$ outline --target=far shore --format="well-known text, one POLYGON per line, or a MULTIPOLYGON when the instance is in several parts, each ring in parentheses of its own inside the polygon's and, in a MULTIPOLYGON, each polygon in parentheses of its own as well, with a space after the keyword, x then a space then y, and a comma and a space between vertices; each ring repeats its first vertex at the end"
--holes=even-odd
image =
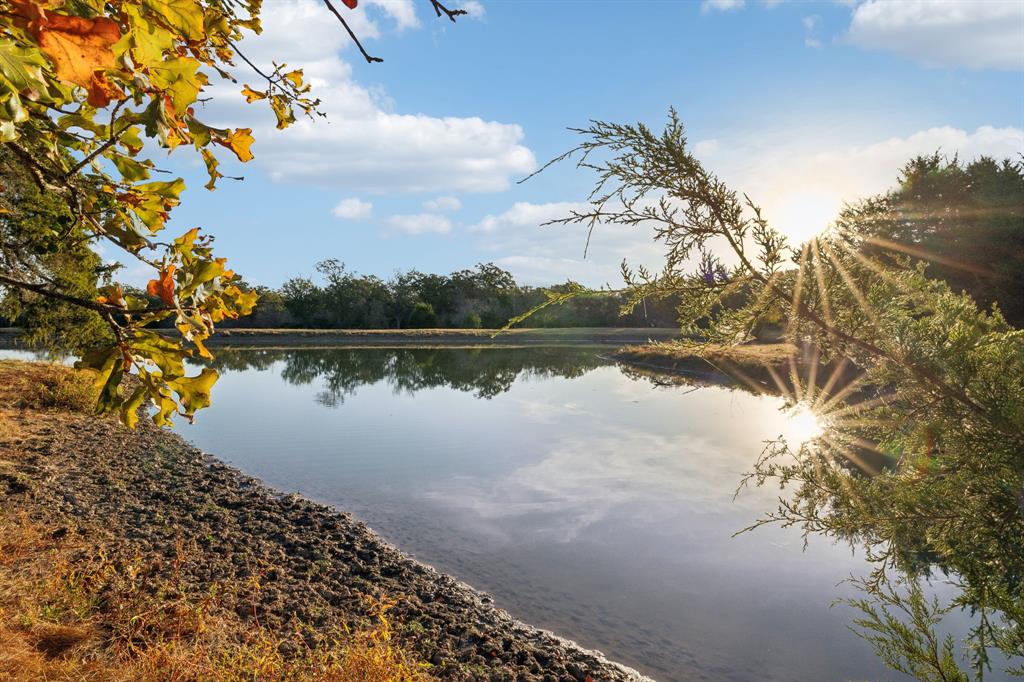
MULTIPOLYGON (((520 328, 501 331, 494 329, 275 329, 221 328, 206 341, 206 345, 220 347, 302 347, 430 345, 496 346, 562 344, 589 344, 628 345, 677 339, 681 336, 677 328, 609 328, 580 327, 576 328, 520 328)), ((20 332, 17 328, 0 328, 0 347, 18 347, 17 339, 20 332)))

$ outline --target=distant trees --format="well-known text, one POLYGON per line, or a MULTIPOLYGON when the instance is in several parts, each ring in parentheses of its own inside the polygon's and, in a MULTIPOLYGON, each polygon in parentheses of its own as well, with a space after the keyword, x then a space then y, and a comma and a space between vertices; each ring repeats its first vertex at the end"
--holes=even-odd
MULTIPOLYGON (((485 263, 447 275, 422 273, 414 270, 397 274, 387 280, 371 275, 362 275, 349 270, 338 260, 327 260, 316 265, 322 284, 305 277, 291 278, 280 289, 256 288, 260 296, 252 315, 226 324, 230 326, 259 327, 393 329, 438 327, 457 328, 500 328, 516 315, 537 305, 546 299, 546 291, 563 292, 575 285, 565 284, 543 289, 518 284, 509 272, 492 263, 485 263)), ((594 297, 573 299, 564 305, 546 308, 528 318, 522 326, 533 327, 671 326, 675 324, 675 300, 653 301, 622 315, 620 311, 628 299, 620 292, 607 292, 594 297)))

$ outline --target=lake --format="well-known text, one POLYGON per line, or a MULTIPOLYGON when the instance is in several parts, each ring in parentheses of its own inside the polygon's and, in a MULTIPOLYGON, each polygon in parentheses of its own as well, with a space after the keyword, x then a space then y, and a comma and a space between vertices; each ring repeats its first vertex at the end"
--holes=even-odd
POLYGON ((575 640, 662 680, 833 680, 891 677, 864 642, 847 629, 849 609, 829 606, 840 593, 836 584, 865 565, 847 548, 813 538, 805 552, 799 531, 767 528, 731 537, 773 505, 777 490, 746 490, 733 500, 738 483, 762 449, 762 441, 782 434, 799 439, 804 425, 781 412, 782 400, 719 387, 663 387, 602 357, 600 348, 548 348, 259 350, 218 352, 219 380, 213 406, 176 430, 199 446, 277 488, 350 510, 396 546, 488 593, 516 617, 575 640))
MULTIPOLYGON (((778 489, 745 489, 734 499, 737 485, 768 439, 783 435, 795 441, 808 435, 806 416, 785 414, 782 399, 719 386, 675 387, 602 357, 608 347, 376 348, 217 350, 216 367, 221 371, 212 406, 174 429, 201 448, 276 487, 353 512, 394 545, 494 596, 497 603, 525 622, 549 629, 661 680, 832 680, 897 678, 848 627, 852 611, 832 601, 851 592, 839 583, 851 574, 865 575, 868 566, 848 548, 813 536, 805 550, 799 530, 767 527, 733 537, 776 503, 778 489)), ((0 357, 32 358, 23 351, 0 351, 0 357)), ((954 615, 953 629, 964 632, 967 618, 954 615)))

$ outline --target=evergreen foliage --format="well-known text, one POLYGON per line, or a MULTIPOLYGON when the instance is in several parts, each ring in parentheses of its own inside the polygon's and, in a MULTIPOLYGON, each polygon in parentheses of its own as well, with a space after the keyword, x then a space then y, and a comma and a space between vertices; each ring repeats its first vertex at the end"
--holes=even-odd
MULTIPOLYGON (((1010 326, 998 310, 982 311, 967 293, 955 293, 947 282, 926 276, 927 264, 897 251, 874 257, 879 242, 858 224, 856 210, 847 211, 843 221, 802 245, 791 245, 769 225, 752 199, 737 194, 691 156, 682 124, 673 110, 663 133, 645 127, 597 122, 579 132, 584 141, 565 156, 598 176, 589 206, 555 222, 593 226, 602 223, 650 227, 669 250, 661 273, 623 266, 631 307, 650 299, 679 296, 680 325, 710 342, 737 344, 751 339, 758 326, 769 320, 786 320, 789 341, 815 348, 823 360, 854 365, 856 379, 843 370, 824 376, 775 376, 779 389, 818 417, 824 433, 805 443, 770 442, 745 482, 781 485, 786 491, 776 508, 750 528, 771 522, 801 528, 806 535, 823 535, 862 548, 874 568, 860 583, 866 597, 853 603, 864 615, 857 624, 885 661, 922 679, 965 679, 953 655, 934 627, 947 609, 968 609, 977 617, 965 644, 970 672, 979 680, 991 667, 993 649, 1008 661, 1008 670, 1024 674, 1024 333, 1010 326), (923 594, 927 580, 943 580, 960 588, 951 604, 931 606, 923 594), (869 456, 884 458, 886 467, 871 471, 869 456)), ((956 224, 945 225, 945 234, 956 233, 956 224)))

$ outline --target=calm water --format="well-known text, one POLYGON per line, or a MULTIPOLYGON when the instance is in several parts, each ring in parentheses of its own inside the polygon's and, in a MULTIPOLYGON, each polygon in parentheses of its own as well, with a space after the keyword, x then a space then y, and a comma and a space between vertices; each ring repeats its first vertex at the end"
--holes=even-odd
POLYGON ((836 584, 852 573, 866 574, 865 564, 847 549, 813 537, 805 552, 798 531, 770 528, 731 537, 774 505, 777 490, 747 490, 734 500, 736 485, 768 437, 800 435, 803 425, 780 413, 781 400, 728 389, 662 387, 598 356, 599 348, 405 349, 218 351, 217 366, 222 372, 211 407, 176 430, 199 446, 284 491, 294 491, 353 512, 401 549, 492 594, 498 603, 524 621, 553 630, 663 680, 799 680, 896 679, 847 627, 852 612, 831 602, 845 591, 836 584))
POLYGON ((223 371, 212 408, 178 431, 201 447, 275 486, 350 510, 399 547, 489 593, 517 617, 576 640, 662 680, 824 680, 892 678, 847 626, 848 610, 828 607, 837 594, 836 583, 863 566, 847 549, 813 541, 805 553, 798 532, 770 528, 731 538, 773 504, 773 490, 752 490, 732 499, 739 479, 761 449, 761 440, 797 429, 780 412, 781 400, 719 388, 660 388, 600 358, 596 349, 363 349, 221 352, 217 361, 223 371))

